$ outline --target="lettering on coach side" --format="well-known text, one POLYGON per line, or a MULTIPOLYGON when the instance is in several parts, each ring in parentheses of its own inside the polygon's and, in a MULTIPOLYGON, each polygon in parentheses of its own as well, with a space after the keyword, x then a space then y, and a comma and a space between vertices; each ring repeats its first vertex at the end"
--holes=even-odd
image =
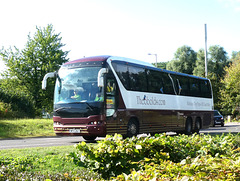
POLYGON ((194 107, 192 106, 199 107, 209 107, 212 106, 208 103, 204 102, 196 102, 198 101, 191 102, 187 101, 187 106, 189 106, 194 107))
POLYGON ((164 100, 159 99, 155 97, 147 97, 145 94, 143 98, 139 97, 141 96, 136 96, 137 100, 137 104, 144 105, 166 105, 166 101, 164 100))

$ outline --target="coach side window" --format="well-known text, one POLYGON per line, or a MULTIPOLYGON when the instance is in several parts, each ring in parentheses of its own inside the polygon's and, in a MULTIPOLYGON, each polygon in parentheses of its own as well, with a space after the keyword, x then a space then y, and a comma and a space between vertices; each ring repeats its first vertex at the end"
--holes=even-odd
POLYGON ((128 66, 129 72, 129 78, 130 86, 130 90, 137 91, 147 91, 147 81, 145 69, 143 68, 132 66, 128 66))
POLYGON ((166 94, 170 94, 174 95, 175 94, 174 89, 173 85, 174 86, 171 79, 170 78, 170 77, 167 73, 161 72, 162 79, 163 81, 164 89, 164 93, 166 94))
POLYGON ((130 87, 129 84, 129 75, 128 66, 125 64, 121 64, 113 62, 112 64, 118 76, 124 87, 125 87, 128 91, 130 87))
POLYGON ((189 78, 190 90, 190 96, 201 97, 201 95, 199 81, 198 79, 189 78))
POLYGON ((158 93, 162 93, 163 95, 164 91, 163 78, 161 75, 161 72, 150 70, 147 71, 148 86, 148 90, 149 92, 158 93))
POLYGON ((171 77, 172 77, 175 89, 177 95, 180 95, 182 90, 182 87, 180 83, 179 78, 177 75, 171 75, 171 77))
POLYGON ((179 76, 178 78, 179 82, 179 83, 181 86, 181 90, 180 95, 183 95, 188 96, 189 94, 189 81, 188 77, 179 76))
POLYGON ((212 96, 210 85, 209 81, 205 80, 201 80, 200 83, 202 97, 211 98, 212 96))

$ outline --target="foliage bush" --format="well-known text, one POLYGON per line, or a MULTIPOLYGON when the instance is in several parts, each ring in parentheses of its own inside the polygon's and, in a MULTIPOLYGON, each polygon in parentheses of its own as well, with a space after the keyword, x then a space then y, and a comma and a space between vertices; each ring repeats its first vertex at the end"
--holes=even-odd
POLYGON ((137 137, 122 139, 122 135, 109 136, 95 144, 88 144, 82 142, 75 146, 77 148, 69 147, 39 148, 24 149, 11 150, 8 151, 0 150, 0 180, 94 180, 119 180, 117 181, 155 180, 240 180, 240 135, 218 135, 214 136, 206 135, 197 135, 187 136, 183 135, 177 136, 168 136, 165 134, 161 134, 154 137, 137 137), (88 168, 78 167, 84 166, 88 168))
POLYGON ((0 89, 0 118, 19 118, 30 117, 34 117, 34 110, 32 102, 30 101, 29 100, 24 94, 17 92, 5 91, 7 90, 0 89))
POLYGON ((210 154, 205 156, 200 156, 193 158, 188 157, 179 163, 175 163, 171 161, 167 160, 162 161, 160 164, 153 164, 155 163, 146 164, 142 163, 142 169, 138 170, 139 171, 134 170, 128 175, 123 173, 123 174, 116 176, 118 177, 112 180, 124 181, 127 180, 127 181, 142 180, 240 180, 240 162, 239 157, 234 157, 231 159, 227 157, 212 157, 210 154))
POLYGON ((7 118, 11 117, 11 116, 13 113, 11 109, 11 105, 3 102, 0 102, 0 118, 7 118))
MULTIPOLYGON (((171 178, 173 177, 176 179, 178 173, 186 173, 186 177, 190 175, 188 172, 193 173, 191 174, 206 172, 207 174, 198 175, 203 176, 208 175, 211 171, 207 168, 212 166, 215 167, 214 162, 218 163, 222 159, 226 162, 232 163, 237 171, 234 177, 240 178, 239 167, 240 160, 239 151, 240 141, 238 136, 229 135, 215 136, 215 137, 208 135, 199 135, 195 134, 191 136, 182 135, 178 136, 168 136, 164 134, 157 135, 154 137, 141 137, 139 138, 135 137, 123 139, 121 135, 108 136, 103 140, 98 142, 98 146, 87 145, 84 141, 76 146, 78 152, 71 153, 75 163, 79 166, 90 168, 103 176, 103 178, 107 179, 111 177, 115 177, 124 173, 127 178, 129 173, 131 178, 137 173, 144 178, 153 177, 158 178, 158 173, 163 175, 163 177, 171 178), (198 166, 197 164, 192 170, 186 171, 192 163, 202 163, 198 166), (227 160, 234 155, 234 159, 227 160), (156 170, 157 176, 153 176, 156 170), (211 164, 211 160, 215 161, 211 164)), ((119 178, 124 178, 129 180, 124 177, 119 176, 119 178)))

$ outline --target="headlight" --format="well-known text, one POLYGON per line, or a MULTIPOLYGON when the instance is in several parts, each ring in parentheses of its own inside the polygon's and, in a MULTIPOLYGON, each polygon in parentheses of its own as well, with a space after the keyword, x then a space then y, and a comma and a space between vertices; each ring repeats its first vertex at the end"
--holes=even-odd
POLYGON ((93 125, 98 125, 102 124, 102 121, 92 121, 88 124, 93 125))

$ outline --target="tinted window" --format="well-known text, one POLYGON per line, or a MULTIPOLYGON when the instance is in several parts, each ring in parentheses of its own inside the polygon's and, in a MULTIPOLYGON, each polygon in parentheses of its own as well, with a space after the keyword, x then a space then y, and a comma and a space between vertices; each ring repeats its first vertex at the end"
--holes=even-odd
POLYGON ((189 81, 188 77, 179 77, 178 81, 179 79, 179 85, 181 88, 180 95, 185 95, 185 96, 189 95, 189 81))
POLYGON ((119 78, 124 86, 127 90, 140 91, 167 94, 175 94, 174 89, 175 87, 176 94, 186 96, 203 97, 210 98, 212 97, 210 84, 208 80, 204 80, 193 78, 188 76, 176 75, 174 74, 170 75, 166 72, 151 70, 147 70, 143 68, 129 65, 120 63, 113 62, 112 64, 119 78), (173 86, 174 83, 174 88, 173 86))
POLYGON ((171 75, 171 76, 173 79, 176 92, 179 95, 183 95, 188 96, 189 94, 189 81, 188 77, 185 77, 177 75, 171 75))
POLYGON ((129 75, 130 89, 136 91, 147 91, 147 80, 145 70, 144 68, 141 68, 133 66, 128 66, 129 71, 129 75))
POLYGON ((148 78, 148 90, 149 92, 158 93, 164 93, 163 78, 158 71, 148 70, 148 74, 147 72, 148 78))
POLYGON ((200 83, 201 89, 201 93, 203 97, 210 98, 212 97, 210 84, 209 81, 205 80, 201 80, 200 83))
POLYGON ((200 87, 199 80, 200 79, 197 79, 189 78, 189 82, 190 92, 190 96, 201 97, 200 87))
POLYGON ((170 94, 174 94, 174 92, 172 82, 170 78, 167 73, 161 72, 160 71, 148 70, 148 91, 151 92, 157 93, 170 94))
POLYGON ((125 64, 118 64, 113 62, 112 64, 120 80, 125 88, 128 89, 130 88, 129 83, 129 77, 128 66, 125 64))
POLYGON ((162 73, 162 77, 164 88, 164 93, 169 94, 175 94, 173 87, 173 85, 172 81, 167 73, 162 73))
POLYGON ((212 97, 211 93, 211 89, 209 81, 205 80, 197 79, 185 76, 175 75, 171 75, 171 76, 173 79, 176 92, 179 95, 189 96, 200 97, 210 98, 212 97))

